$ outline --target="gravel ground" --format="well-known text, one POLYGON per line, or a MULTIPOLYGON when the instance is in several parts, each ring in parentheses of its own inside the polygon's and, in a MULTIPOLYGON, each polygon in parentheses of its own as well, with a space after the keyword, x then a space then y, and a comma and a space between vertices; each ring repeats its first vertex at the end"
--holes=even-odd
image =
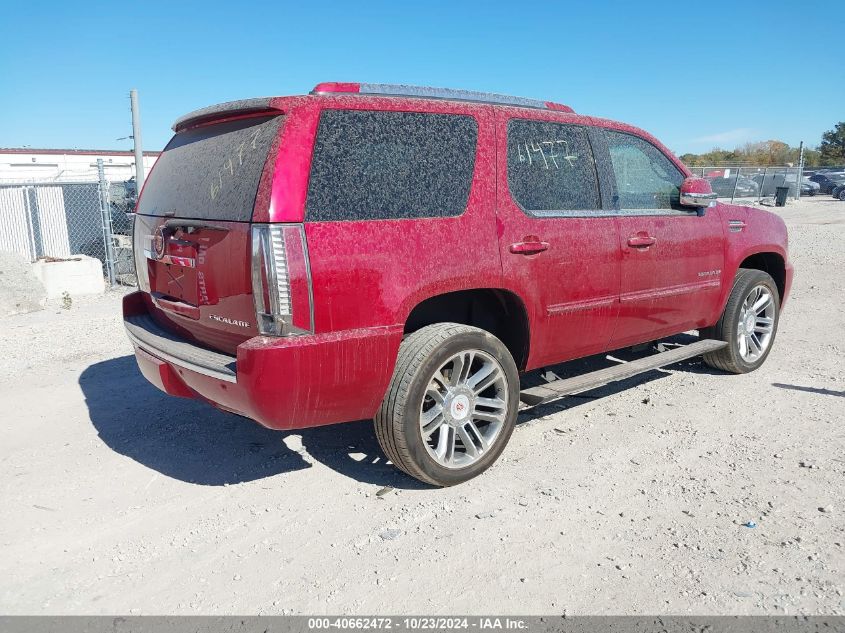
POLYGON ((845 403, 843 277, 845 266, 845 205, 824 196, 784 208, 797 275, 775 348, 763 369, 746 376, 719 375, 695 360, 520 415, 520 423, 501 461, 480 478, 448 490, 427 489, 386 465, 367 422, 289 433, 276 433, 194 402, 165 396, 141 379, 120 324, 120 294, 2 319, 0 385, 0 476, 4 516, 0 524, 0 612, 9 614, 366 613, 664 614, 845 614, 845 403))

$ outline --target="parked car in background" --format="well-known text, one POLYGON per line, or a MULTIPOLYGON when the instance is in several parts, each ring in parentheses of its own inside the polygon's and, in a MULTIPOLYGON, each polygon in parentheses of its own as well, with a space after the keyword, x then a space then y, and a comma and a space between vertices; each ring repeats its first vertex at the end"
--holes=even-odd
POLYGON ((131 214, 134 213, 137 196, 137 192, 134 177, 126 181, 111 183, 109 189, 109 199, 111 215, 112 229, 112 233, 117 234, 129 235, 131 232, 131 214))
POLYGON ((737 177, 718 177, 706 178, 710 181, 712 189, 719 197, 757 197, 759 193, 759 186, 752 180, 743 176, 737 177))
POLYGON ((835 187, 832 191, 832 196, 841 200, 845 200, 845 184, 843 184, 835 187))
POLYGON ((801 184, 801 196, 814 196, 818 194, 820 190, 820 186, 817 182, 812 181, 807 177, 803 177, 801 184))
POLYGON ((199 110, 179 119, 141 194, 134 222, 134 247, 139 291, 123 297, 124 322, 142 375, 167 394, 201 400, 274 429, 288 430, 370 418, 385 456, 398 468, 426 483, 445 487, 475 477, 496 461, 512 434, 520 404, 537 405, 698 355, 722 372, 745 373, 761 367, 772 348, 793 275, 784 220, 766 210, 716 202, 708 180, 696 177, 653 136, 631 125, 578 114, 563 104, 507 96, 397 85, 326 82, 307 95, 242 100, 199 110), (700 340, 588 374, 522 387, 520 373, 689 331, 698 329, 700 340))
POLYGON ((845 173, 841 172, 819 172, 809 177, 810 180, 819 184, 820 186, 820 193, 832 193, 832 190, 837 186, 845 183, 845 173))

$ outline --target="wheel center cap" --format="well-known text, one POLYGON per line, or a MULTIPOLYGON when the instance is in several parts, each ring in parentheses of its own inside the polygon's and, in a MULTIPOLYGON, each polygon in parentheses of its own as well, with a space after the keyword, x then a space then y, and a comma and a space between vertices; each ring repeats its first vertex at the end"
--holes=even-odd
POLYGON ((470 412, 470 401, 468 397, 464 395, 457 395, 452 401, 450 405, 450 414, 453 419, 458 421, 466 418, 470 412))
POLYGON ((748 314, 745 320, 745 327, 746 331, 749 335, 753 333, 756 323, 756 319, 754 314, 748 314))

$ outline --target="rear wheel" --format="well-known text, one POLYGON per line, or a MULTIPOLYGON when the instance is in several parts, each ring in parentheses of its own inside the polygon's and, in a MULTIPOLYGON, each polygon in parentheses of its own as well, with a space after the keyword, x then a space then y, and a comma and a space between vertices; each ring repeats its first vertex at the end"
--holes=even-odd
POLYGON ((763 271, 741 268, 736 275, 733 288, 722 316, 714 327, 701 330, 702 337, 726 341, 728 345, 720 350, 704 355, 704 361, 714 368, 733 373, 746 373, 754 370, 763 364, 773 345, 779 320, 780 307, 778 290, 772 277, 763 271))
POLYGON ((448 486, 463 482, 485 471, 501 454, 513 430, 519 403, 519 377, 513 358, 502 342, 485 330, 452 323, 442 323, 425 327, 409 335, 402 343, 393 377, 382 405, 375 418, 375 429, 380 445, 393 464, 408 474, 424 482, 438 486, 448 486))
POLYGON ((838 199, 844 201, 845 201, 845 188, 841 189, 838 194, 838 199))

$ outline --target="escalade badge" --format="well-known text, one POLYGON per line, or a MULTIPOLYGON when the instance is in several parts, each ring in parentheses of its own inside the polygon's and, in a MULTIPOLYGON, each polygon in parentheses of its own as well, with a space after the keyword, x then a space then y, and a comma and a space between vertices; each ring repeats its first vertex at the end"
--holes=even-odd
POLYGON ((248 322, 239 320, 232 319, 228 317, 219 316, 214 314, 210 314, 209 319, 222 323, 235 326, 247 328, 251 326, 248 322))
POLYGON ((154 252, 156 259, 160 259, 163 257, 165 250, 165 244, 166 242, 164 232, 165 228, 162 224, 156 231, 153 237, 153 246, 154 252))

